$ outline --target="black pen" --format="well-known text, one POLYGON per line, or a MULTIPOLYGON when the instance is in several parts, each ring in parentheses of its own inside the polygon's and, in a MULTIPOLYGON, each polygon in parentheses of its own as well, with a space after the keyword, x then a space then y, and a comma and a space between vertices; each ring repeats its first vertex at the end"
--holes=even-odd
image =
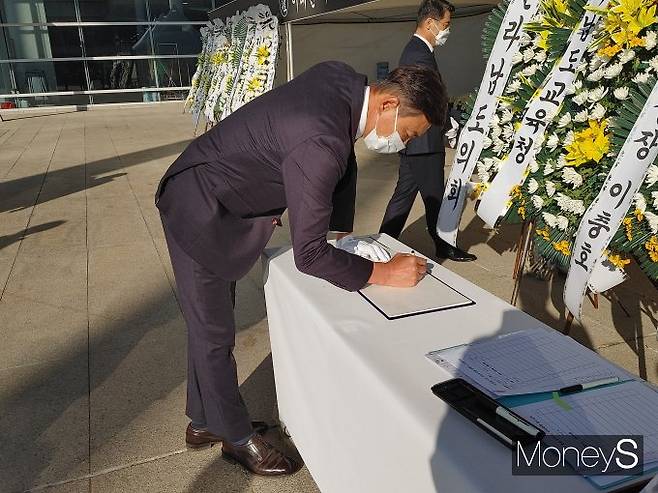
POLYGON ((558 392, 563 395, 566 395, 597 387, 619 382, 619 377, 612 377, 584 383, 568 386, 560 389, 558 392))

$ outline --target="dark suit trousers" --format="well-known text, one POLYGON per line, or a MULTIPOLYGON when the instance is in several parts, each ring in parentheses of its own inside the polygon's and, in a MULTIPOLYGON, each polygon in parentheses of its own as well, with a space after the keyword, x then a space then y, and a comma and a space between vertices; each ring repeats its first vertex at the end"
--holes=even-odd
POLYGON ((438 216, 444 190, 444 175, 445 153, 431 153, 433 154, 409 155, 400 155, 400 164, 398 181, 393 195, 388 204, 380 229, 380 233, 385 233, 395 238, 399 237, 404 227, 418 192, 420 192, 425 207, 427 228, 430 235, 435 241, 438 237, 436 231, 438 216))
POLYGON ((222 279, 192 259, 164 228, 176 281, 179 301, 188 329, 188 370, 186 415, 195 423, 205 423, 210 432, 232 442, 242 440, 252 433, 250 418, 239 391, 236 364, 233 354, 235 339, 234 305, 235 301, 235 282, 222 279))

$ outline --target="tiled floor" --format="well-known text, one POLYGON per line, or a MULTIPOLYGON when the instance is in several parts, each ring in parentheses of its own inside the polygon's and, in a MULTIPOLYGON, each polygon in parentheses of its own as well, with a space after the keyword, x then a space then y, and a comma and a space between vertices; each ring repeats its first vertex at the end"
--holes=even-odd
MULTIPOLYGON (((182 433, 187 422, 183 413, 185 396, 185 329, 176 299, 170 263, 152 195, 162 173, 193 137, 191 116, 182 114, 179 103, 139 108, 120 108, 16 119, 0 124, 0 411, 0 492, 45 488, 53 492, 113 491, 128 492, 317 492, 307 469, 292 478, 273 480, 252 477, 221 460, 216 449, 195 453, 185 451, 182 433)), ((573 326, 572 335, 608 358, 658 383, 657 296, 650 284, 639 275, 602 299, 599 310, 587 306, 583 324, 573 326)), ((242 391, 255 420, 272 418, 275 402, 265 307, 258 265, 238 286, 236 355, 242 391)), ((517 228, 507 227, 494 238, 468 208, 460 241, 480 257, 475 264, 448 264, 452 269, 506 300, 512 295, 511 273, 517 228)), ((355 232, 375 232, 396 179, 396 157, 371 155, 359 148, 359 191, 355 232)), ((564 326, 561 278, 546 283, 526 275, 518 306, 558 329, 564 326)), ((432 252, 418 201, 402 239, 427 255, 432 252)), ((272 245, 290 241, 286 228, 278 228, 272 245)))

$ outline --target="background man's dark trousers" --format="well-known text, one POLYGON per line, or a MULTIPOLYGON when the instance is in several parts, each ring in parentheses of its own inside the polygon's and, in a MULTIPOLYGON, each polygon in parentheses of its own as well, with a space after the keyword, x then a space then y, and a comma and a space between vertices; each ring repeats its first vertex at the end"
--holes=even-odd
POLYGON ((224 280, 189 256, 168 232, 165 225, 165 234, 177 285, 178 297, 188 330, 188 368, 186 413, 195 425, 205 425, 208 431, 231 442, 238 442, 252 434, 253 430, 248 412, 239 391, 236 364, 233 354, 235 339, 234 305, 235 301, 235 281, 224 280))
POLYGON ((417 194, 420 192, 426 211, 426 221, 429 234, 436 243, 437 238, 436 227, 444 189, 444 173, 445 153, 429 153, 410 155, 400 154, 399 176, 394 193, 388 204, 380 229, 380 233, 385 233, 395 238, 399 237, 407 220, 417 194))

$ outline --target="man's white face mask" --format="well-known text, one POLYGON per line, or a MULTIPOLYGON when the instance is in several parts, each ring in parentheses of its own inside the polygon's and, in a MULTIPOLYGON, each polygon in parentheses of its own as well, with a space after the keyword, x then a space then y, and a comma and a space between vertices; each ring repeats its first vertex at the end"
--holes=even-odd
POLYGON ((364 143, 368 149, 376 152, 388 154, 402 151, 406 147, 397 130, 398 115, 399 107, 396 107, 395 125, 393 133, 388 136, 379 136, 376 132, 380 114, 378 113, 375 126, 371 132, 364 137, 364 143))
MULTIPOLYGON (((439 30, 436 34, 431 30, 432 34, 435 34, 435 36, 434 45, 438 47, 444 45, 447 40, 450 33, 450 29, 449 27, 443 30, 439 30)), ((432 25, 435 26, 435 24, 432 25)))

